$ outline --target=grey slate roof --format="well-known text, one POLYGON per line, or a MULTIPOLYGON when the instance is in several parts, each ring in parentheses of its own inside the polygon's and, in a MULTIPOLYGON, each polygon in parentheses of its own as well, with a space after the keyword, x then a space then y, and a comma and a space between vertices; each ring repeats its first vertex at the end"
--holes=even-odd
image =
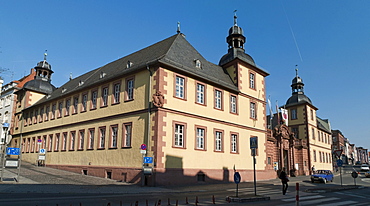
POLYGON ((188 75, 193 75, 219 87, 222 87, 231 91, 238 92, 238 88, 234 84, 229 75, 224 71, 222 67, 207 61, 185 38, 182 34, 177 34, 129 55, 107 64, 101 67, 86 73, 67 82, 59 88, 46 97, 40 100, 37 104, 38 104, 65 96, 69 95, 71 93, 80 91, 93 86, 98 85, 104 82, 108 82, 116 78, 142 69, 146 69, 146 65, 150 65, 157 62, 172 67, 178 71, 185 73, 188 75), (200 60, 202 64, 202 68, 195 68, 195 60, 200 60), (128 60, 132 63, 132 67, 128 68, 127 67, 128 60), (103 78, 99 78, 103 75, 103 78))
POLYGON ((328 119, 322 119, 317 116, 316 115, 317 123, 317 127, 322 130, 330 134, 332 133, 331 130, 330 124, 328 119))

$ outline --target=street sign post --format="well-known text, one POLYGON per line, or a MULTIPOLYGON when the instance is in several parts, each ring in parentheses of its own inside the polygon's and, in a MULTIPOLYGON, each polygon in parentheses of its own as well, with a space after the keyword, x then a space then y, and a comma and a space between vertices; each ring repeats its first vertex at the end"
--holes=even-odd
POLYGON ((258 146, 258 137, 256 136, 252 137, 250 137, 250 145, 251 153, 253 160, 254 179, 254 188, 255 196, 257 196, 256 187, 256 169, 255 167, 256 163, 256 159, 255 157, 257 152, 258 146))
POLYGON ((20 149, 18 148, 7 148, 7 155, 19 155, 20 151, 20 149))
POLYGON ((145 164, 152 164, 153 162, 153 157, 144 157, 144 159, 143 159, 145 164))
POLYGON ((354 170, 351 174, 351 175, 354 179, 354 183, 356 187, 356 178, 358 177, 358 173, 355 171, 354 170))
POLYGON ((241 180, 241 176, 240 176, 239 172, 235 172, 234 175, 234 181, 236 184, 236 197, 238 197, 238 184, 239 184, 241 180))

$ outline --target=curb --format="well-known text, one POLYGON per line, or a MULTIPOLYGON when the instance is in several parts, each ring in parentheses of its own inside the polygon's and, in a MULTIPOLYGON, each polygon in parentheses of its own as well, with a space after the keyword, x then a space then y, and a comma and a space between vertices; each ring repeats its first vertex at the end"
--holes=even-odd
POLYGON ((259 196, 243 197, 227 196, 226 197, 226 201, 229 202, 248 202, 261 201, 270 200, 270 197, 268 196, 259 196))

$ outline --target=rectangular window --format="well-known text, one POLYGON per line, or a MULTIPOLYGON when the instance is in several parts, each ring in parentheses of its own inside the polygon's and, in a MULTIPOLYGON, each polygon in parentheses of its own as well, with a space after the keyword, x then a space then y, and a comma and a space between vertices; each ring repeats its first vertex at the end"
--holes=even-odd
POLYGON ((79 133, 78 150, 82 150, 84 149, 85 135, 85 130, 80 130, 79 133))
POLYGON ((298 127, 293 127, 292 130, 293 134, 294 132, 294 137, 298 139, 299 137, 299 132, 298 127))
POLYGON ((82 95, 82 101, 81 108, 81 112, 85 112, 87 109, 87 101, 88 97, 87 93, 83 94, 82 95))
POLYGON ((35 111, 34 120, 34 124, 36 124, 38 120, 39 115, 38 112, 39 112, 37 108, 35 111))
POLYGON ((130 78, 126 80, 126 101, 130 101, 134 99, 134 78, 130 78))
POLYGON ((62 146, 62 151, 66 151, 67 145, 67 133, 65 133, 67 132, 63 133, 62 146))
POLYGON ((92 90, 91 97, 91 109, 96 109, 97 107, 97 92, 95 89, 93 92, 92 90))
POLYGON ((196 131, 196 149, 204 150, 205 148, 205 129, 201 128, 197 128, 196 131))
POLYGON ((89 141, 88 146, 89 144, 88 149, 94 149, 94 143, 95 129, 91 128, 93 129, 89 129, 89 141))
POLYGON ((223 136, 222 132, 219 131, 215 131, 215 151, 222 151, 223 147, 223 136))
POLYGON ((316 151, 314 149, 313 154, 313 158, 315 163, 317 161, 316 156, 316 151))
POLYGON ((59 151, 59 145, 60 139, 60 135, 58 132, 55 137, 55 144, 54 151, 59 151))
POLYGON ((45 117, 45 121, 48 121, 49 120, 50 106, 46 106, 45 117))
POLYGON ((58 111, 58 118, 62 117, 63 103, 64 102, 59 102, 58 111))
POLYGON ((111 129, 110 136, 110 148, 117 148, 117 144, 118 130, 118 125, 112 125, 110 129, 111 129))
POLYGON ((311 120, 314 120, 314 112, 311 108, 310 113, 311 111, 311 120))
POLYGON ((315 139, 315 130, 316 129, 312 128, 312 139, 315 139))
POLYGON ((184 131, 185 126, 180 124, 175 124, 174 139, 174 146, 177 147, 184 147, 185 129, 184 131))
POLYGON ((123 126, 124 129, 123 134, 122 147, 131 147, 132 131, 132 123, 127 123, 123 124, 123 126))
POLYGON ((120 101, 120 91, 121 85, 120 83, 116 83, 115 85, 114 83, 113 90, 113 102, 114 104, 118 104, 120 101))
POLYGON ((44 118, 44 108, 41 108, 40 111, 40 118, 39 122, 43 122, 44 118))
POLYGON ((45 136, 47 135, 43 136, 42 143, 42 149, 46 149, 47 151, 47 136, 45 136))
POLYGON ((101 107, 104 107, 108 105, 108 87, 103 87, 102 90, 102 96, 101 107))
POLYGON ((105 142, 106 128, 104 127, 100 127, 99 130, 99 137, 100 135, 99 140, 99 149, 101 149, 105 148, 105 142))
POLYGON ((233 113, 237 113, 237 100, 236 96, 232 95, 230 97, 230 112, 233 113))
POLYGON ((175 92, 176 90, 175 96, 182 99, 185 99, 185 79, 181 77, 177 76, 176 77, 176 82, 175 86, 176 84, 175 92))
POLYGON ((222 92, 219 90, 215 90, 215 108, 218 109, 222 109, 222 92))
POLYGON ((52 151, 53 141, 53 135, 49 135, 48 141, 48 145, 47 147, 48 149, 46 150, 51 151, 52 151))
POLYGON ((205 104, 205 85, 197 83, 197 97, 196 97, 198 105, 199 104, 205 104))
POLYGON ((36 139, 35 137, 32 137, 31 148, 31 152, 34 152, 35 149, 36 139))
POLYGON ((236 134, 231 134, 231 153, 238 153, 238 135, 236 134))
POLYGON ((67 99, 65 105, 65 116, 69 116, 70 112, 71 100, 69 99, 67 99))
POLYGON ((75 149, 75 136, 76 138, 75 133, 76 135, 75 131, 72 131, 70 134, 70 146, 69 150, 72 151, 75 149))
POLYGON ((291 119, 293 120, 297 119, 297 109, 291 109, 291 119))
POLYGON ((51 119, 55 119, 56 115, 56 103, 52 104, 52 110, 51 115, 51 119))
POLYGON ((76 114, 78 111, 78 101, 79 101, 77 96, 73 98, 73 114, 76 114))
POLYGON ((256 103, 252 102, 250 104, 250 118, 252 119, 256 119, 256 103))
POLYGON ((255 89, 255 74, 253 73, 249 73, 249 82, 250 84, 249 85, 251 89, 255 89))

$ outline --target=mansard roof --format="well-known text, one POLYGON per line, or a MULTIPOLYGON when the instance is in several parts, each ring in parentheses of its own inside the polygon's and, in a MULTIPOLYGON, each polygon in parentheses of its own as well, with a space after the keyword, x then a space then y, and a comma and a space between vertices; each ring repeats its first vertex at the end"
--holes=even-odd
POLYGON ((37 104, 71 94, 112 80, 125 75, 146 69, 146 65, 159 64, 167 68, 171 68, 177 72, 200 79, 206 82, 234 92, 238 92, 238 89, 231 79, 229 75, 224 71, 222 67, 208 61, 186 40, 183 34, 179 33, 159 42, 98 68, 88 72, 67 82, 59 88, 46 97, 40 100, 37 104), (196 67, 196 61, 200 61, 201 66, 196 67))

